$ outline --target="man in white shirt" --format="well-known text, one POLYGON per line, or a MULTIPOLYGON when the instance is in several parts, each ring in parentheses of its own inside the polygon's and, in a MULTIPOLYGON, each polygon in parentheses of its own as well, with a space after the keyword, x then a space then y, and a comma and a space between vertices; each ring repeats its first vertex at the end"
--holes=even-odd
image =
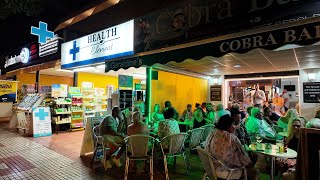
POLYGON ((251 98, 254 105, 257 105, 258 104, 263 106, 264 102, 266 99, 265 93, 264 91, 259 89, 259 84, 257 84, 254 86, 254 90, 250 91, 246 96, 246 97, 250 97, 251 98))
POLYGON ((283 97, 284 103, 284 108, 286 112, 288 111, 289 107, 289 102, 290 104, 289 100, 289 96, 287 92, 287 89, 284 89, 281 95, 282 99, 283 97))

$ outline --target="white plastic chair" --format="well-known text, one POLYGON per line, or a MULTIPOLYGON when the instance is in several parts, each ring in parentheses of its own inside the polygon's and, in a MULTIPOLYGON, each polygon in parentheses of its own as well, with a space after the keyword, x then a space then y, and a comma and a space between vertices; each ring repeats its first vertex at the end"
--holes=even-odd
POLYGON ((169 176, 167 164, 167 157, 172 157, 174 158, 178 156, 183 156, 186 168, 186 172, 188 176, 189 175, 188 168, 188 159, 185 152, 184 151, 184 145, 187 135, 187 133, 177 133, 179 134, 175 134, 164 137, 160 142, 161 149, 164 157, 164 163, 166 178, 166 180, 169 180, 169 176), (163 141, 167 141, 168 143, 168 149, 164 149, 162 143, 163 141))
POLYGON ((197 129, 193 129, 189 131, 188 132, 190 136, 189 146, 189 150, 193 150, 198 146, 200 145, 200 140, 201 142, 202 135, 204 131, 204 128, 195 128, 197 129))
POLYGON ((199 147, 196 148, 196 149, 198 153, 204 169, 206 173, 204 175, 202 179, 203 180, 207 179, 207 178, 211 180, 215 180, 218 178, 220 178, 228 180, 232 178, 233 179, 239 179, 241 178, 241 174, 240 176, 232 176, 234 171, 238 170, 242 170, 244 175, 244 180, 247 180, 247 176, 245 167, 235 168, 230 168, 223 164, 222 162, 215 158, 211 156, 208 152, 203 149, 199 147), (218 174, 214 166, 214 162, 217 163, 218 163, 224 167, 224 168, 228 169, 229 173, 226 175, 218 175, 218 174))
POLYGON ((204 131, 201 138, 201 143, 204 143, 209 135, 213 130, 215 126, 213 124, 209 124, 202 127, 203 129, 204 127, 204 131))
POLYGON ((150 136, 144 135, 131 135, 133 136, 126 137, 124 140, 126 144, 126 158, 125 175, 124 179, 127 180, 129 171, 129 165, 130 161, 134 161, 141 160, 148 161, 149 159, 150 165, 150 179, 153 180, 153 156, 154 144, 157 140, 154 138, 150 136), (150 144, 151 142, 151 147, 149 146, 150 144))
POLYGON ((91 164, 91 168, 97 155, 97 153, 100 149, 101 151, 103 147, 102 142, 103 138, 100 134, 100 127, 101 126, 97 125, 93 128, 92 132, 93 132, 94 151, 94 152, 91 162, 90 166, 91 164))

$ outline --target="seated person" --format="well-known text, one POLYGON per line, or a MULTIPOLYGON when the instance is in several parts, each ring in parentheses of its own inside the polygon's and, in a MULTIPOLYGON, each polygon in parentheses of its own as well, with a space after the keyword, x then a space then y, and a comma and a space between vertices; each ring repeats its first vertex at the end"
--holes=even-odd
POLYGON ((204 118, 207 124, 215 124, 213 123, 217 122, 218 118, 217 116, 218 116, 216 112, 214 111, 213 106, 211 103, 207 103, 206 106, 206 111, 205 116, 204 118))
POLYGON ((174 110, 174 114, 175 113, 173 118, 176 120, 179 120, 179 114, 174 107, 173 107, 171 102, 169 101, 165 101, 165 108, 164 108, 162 113, 165 114, 165 111, 170 108, 171 108, 174 110))
POLYGON ((247 106, 246 112, 247 110, 247 115, 245 120, 244 123, 246 124, 251 117, 251 111, 253 108, 253 106, 249 106, 248 108, 247 106))
POLYGON ((139 112, 134 112, 133 115, 133 124, 129 125, 128 129, 127 130, 129 136, 134 135, 140 134, 141 135, 149 135, 149 132, 148 125, 144 124, 141 120, 142 114, 139 112))
POLYGON ((227 115, 231 115, 230 111, 224 109, 223 105, 222 104, 218 104, 217 107, 216 111, 217 109, 218 119, 224 115, 229 114, 227 115))
POLYGON ((250 145, 251 143, 249 134, 248 134, 244 124, 241 121, 241 113, 237 108, 233 108, 229 111, 231 112, 231 117, 232 117, 234 121, 237 126, 235 132, 235 134, 239 139, 242 145, 250 145))
POLYGON ((316 108, 316 113, 315 118, 311 119, 306 125, 306 128, 315 128, 320 129, 320 108, 318 108, 317 110, 316 108))
POLYGON ((204 113, 202 108, 201 107, 200 105, 194 113, 193 119, 192 120, 192 124, 193 128, 198 128, 203 126, 207 123, 206 122, 204 118, 204 113))
POLYGON ((271 109, 270 107, 265 107, 264 110, 264 119, 268 124, 272 125, 273 123, 273 122, 270 118, 272 114, 271 109))
POLYGON ((186 108, 182 115, 181 120, 183 121, 187 120, 191 120, 193 116, 192 107, 191 103, 190 105, 189 103, 187 106, 187 110, 186 108))
POLYGON ((297 119, 295 118, 299 117, 298 113, 296 109, 289 109, 283 117, 280 117, 277 123, 279 127, 286 129, 288 128, 288 123, 294 119, 297 119))
POLYGON ((105 158, 106 162, 103 162, 105 168, 111 168, 112 166, 109 161, 110 156, 113 154, 121 147, 120 151, 119 152, 112 160, 116 165, 116 166, 121 167, 120 158, 124 150, 125 145, 123 139, 125 138, 121 134, 117 133, 116 128, 117 130, 116 123, 117 125, 116 117, 117 119, 120 113, 120 109, 118 106, 114 106, 112 110, 112 114, 105 117, 101 123, 100 126, 100 134, 103 138, 103 145, 111 149, 106 152, 105 158))
POLYGON ((160 113, 160 106, 159 104, 155 104, 154 107, 154 111, 151 116, 152 120, 151 125, 152 123, 152 127, 156 130, 158 129, 159 122, 162 120, 164 120, 164 117, 162 113, 160 113))
POLYGON ((233 106, 233 108, 236 108, 241 114, 241 120, 245 119, 246 115, 245 112, 241 111, 240 109, 240 105, 238 103, 234 103, 233 106))
POLYGON ((269 118, 271 121, 276 122, 278 121, 281 116, 281 113, 276 111, 276 106, 274 104, 270 103, 269 106, 269 107, 271 111, 271 116, 269 118))
MULTIPOLYGON (((250 159, 241 143, 237 137, 234 133, 236 128, 234 120, 228 115, 223 115, 218 121, 216 125, 216 129, 210 133, 206 141, 205 150, 211 154, 215 158, 219 160, 223 163, 228 167, 233 168, 246 167, 248 179, 258 179, 258 175, 257 170, 253 168, 248 167, 252 165, 250 159)), ((221 177, 223 176, 227 177, 229 171, 223 166, 214 161, 217 174, 221 177)), ((237 170, 232 173, 231 179, 243 175, 243 170, 237 170)))
MULTIPOLYGON (((167 136, 174 134, 180 133, 179 125, 177 121, 174 119, 173 118, 175 113, 173 109, 174 108, 168 108, 165 112, 164 116, 165 120, 160 121, 158 131, 158 135, 160 140, 167 136)), ((163 140, 162 145, 164 149, 168 149, 168 142, 163 140)))
POLYGON ((246 127, 247 131, 251 138, 252 139, 254 138, 256 134, 259 134, 261 137, 266 138, 266 137, 275 138, 276 136, 276 134, 273 128, 263 119, 263 115, 262 110, 256 107, 251 110, 251 117, 246 124, 246 127))

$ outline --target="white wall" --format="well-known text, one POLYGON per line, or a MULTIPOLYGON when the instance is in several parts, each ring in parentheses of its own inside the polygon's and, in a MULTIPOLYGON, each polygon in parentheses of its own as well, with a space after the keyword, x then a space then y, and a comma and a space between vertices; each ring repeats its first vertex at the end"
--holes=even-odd
POLYGON ((298 78, 285 78, 281 79, 281 88, 279 93, 281 94, 284 88, 284 85, 295 85, 296 87, 296 91, 288 91, 289 97, 290 107, 293 108, 295 107, 295 104, 299 101, 299 97, 300 96, 296 96, 297 93, 299 95, 299 91, 298 78))
POLYGON ((310 82, 308 79, 308 73, 313 72, 317 73, 316 74, 316 79, 312 81, 315 82, 320 82, 320 69, 307 69, 303 70, 300 70, 299 72, 300 90, 299 89, 300 95, 300 99, 299 97, 300 105, 300 111, 302 116, 309 120, 315 116, 315 109, 320 107, 320 103, 304 103, 303 100, 303 83, 306 82, 310 82))

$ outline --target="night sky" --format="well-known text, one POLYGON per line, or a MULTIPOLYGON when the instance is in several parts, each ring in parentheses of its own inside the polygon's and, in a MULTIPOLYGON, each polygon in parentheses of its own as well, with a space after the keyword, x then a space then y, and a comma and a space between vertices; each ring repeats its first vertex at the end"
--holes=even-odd
POLYGON ((89 6, 100 2, 103 0, 35 0, 11 0, 12 4, 17 6, 12 6, 10 3, 10 7, 3 8, 3 4, 4 0, 0 0, 0 37, 1 41, 0 50, 0 61, 4 61, 4 57, 7 56, 14 55, 19 52, 24 45, 34 42, 37 42, 37 36, 30 35, 30 29, 32 25, 38 27, 38 23, 40 20, 48 23, 48 30, 53 31, 57 25, 75 14, 89 6), (22 9, 20 8, 16 8, 23 1, 30 3, 26 5, 33 5, 25 9, 31 10, 27 12, 23 11, 14 13, 13 11, 22 9))

